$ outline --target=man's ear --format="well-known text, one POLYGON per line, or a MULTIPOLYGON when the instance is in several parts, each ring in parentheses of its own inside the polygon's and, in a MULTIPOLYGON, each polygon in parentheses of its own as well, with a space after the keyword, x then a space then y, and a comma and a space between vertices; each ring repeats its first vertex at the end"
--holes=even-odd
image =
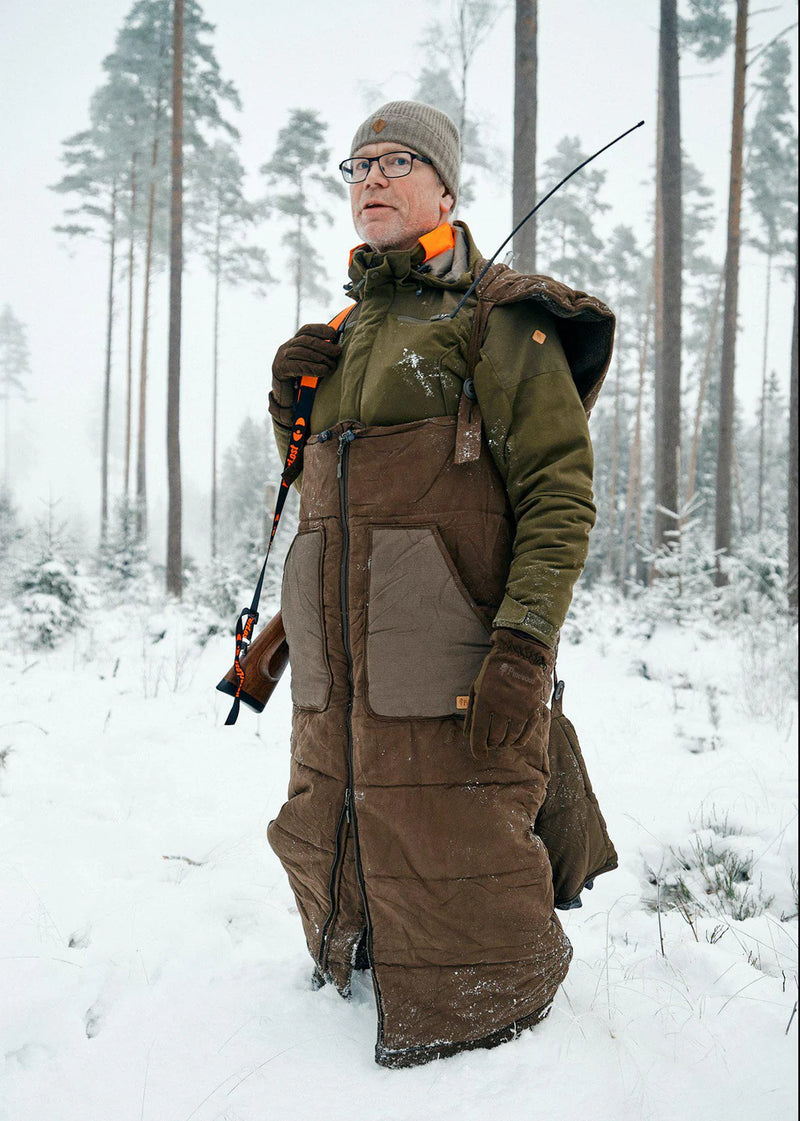
POLYGON ((442 196, 439 203, 441 213, 443 217, 451 213, 454 209, 455 201, 452 195, 444 188, 442 188, 442 196))

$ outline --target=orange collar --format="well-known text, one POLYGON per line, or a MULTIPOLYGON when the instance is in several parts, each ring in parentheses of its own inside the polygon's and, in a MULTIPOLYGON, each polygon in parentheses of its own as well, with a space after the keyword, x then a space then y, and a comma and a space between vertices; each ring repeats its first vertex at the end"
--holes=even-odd
POLYGON ((418 240, 425 250, 425 262, 448 250, 455 249, 455 234, 452 225, 448 223, 439 226, 418 240))
MULTIPOLYGON (((455 247, 455 233, 451 224, 445 223, 419 238, 419 243, 425 251, 424 263, 442 253, 455 247)), ((352 264, 354 255, 359 249, 367 248, 366 243, 362 243, 351 250, 348 265, 352 264)))

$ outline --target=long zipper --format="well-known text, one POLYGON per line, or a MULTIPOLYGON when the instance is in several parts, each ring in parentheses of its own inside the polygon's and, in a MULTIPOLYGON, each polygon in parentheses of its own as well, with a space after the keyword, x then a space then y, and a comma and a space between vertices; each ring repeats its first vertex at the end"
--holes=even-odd
POLYGON ((343 843, 345 824, 350 822, 350 789, 348 785, 337 826, 334 859, 331 869, 329 884, 330 909, 322 930, 317 962, 321 975, 324 979, 327 969, 327 943, 331 928, 338 910, 339 883, 344 862, 345 845, 343 843))
POLYGON ((352 722, 353 692, 353 665, 349 634, 349 531, 347 493, 347 473, 350 446, 358 434, 352 427, 342 432, 339 438, 337 475, 339 486, 340 517, 342 528, 342 556, 340 572, 340 595, 343 645, 346 657, 349 691, 346 718, 349 809, 353 834, 356 875, 364 909, 367 930, 366 947, 376 1000, 378 1019, 378 1040, 382 1041, 384 1020, 381 994, 374 967, 373 950, 373 934, 360 851, 355 803, 352 722))
MULTIPOLYGON (((327 944, 332 926, 337 914, 339 902, 339 883, 344 860, 344 846, 342 841, 345 822, 350 823, 350 788, 348 783, 337 826, 334 855, 329 878, 329 893, 330 907, 322 929, 317 960, 317 965, 319 972, 319 983, 324 985, 327 963, 327 944)), ((327 442, 333 434, 327 429, 320 433, 317 439, 321 443, 327 442)))

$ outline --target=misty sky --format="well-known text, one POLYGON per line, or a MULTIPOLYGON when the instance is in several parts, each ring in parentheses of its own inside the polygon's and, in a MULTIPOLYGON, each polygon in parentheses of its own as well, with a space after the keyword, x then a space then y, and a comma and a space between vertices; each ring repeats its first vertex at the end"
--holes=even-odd
MULTIPOLYGON (((51 229, 62 219, 65 200, 46 188, 61 177, 61 141, 87 125, 89 96, 103 82, 101 64, 130 5, 129 0, 85 0, 73 7, 56 0, 0 0, 0 70, 3 86, 0 234, 0 307, 8 302, 27 327, 31 353, 30 403, 14 405, 12 484, 24 517, 35 518, 51 495, 64 517, 79 515, 89 542, 97 534, 101 388, 104 356, 106 248, 98 243, 65 244, 51 229)), ((400 6, 355 0, 343 5, 297 0, 205 0, 204 12, 217 29, 213 40, 223 76, 237 84, 244 108, 236 118, 251 195, 263 192, 258 167, 269 157, 291 107, 317 108, 330 123, 331 169, 348 153, 351 134, 382 93, 387 99, 410 96, 425 58, 417 44, 429 19, 448 15, 448 0, 407 0, 400 6)), ((648 124, 594 165, 608 172, 603 197, 612 205, 604 230, 624 220, 644 239, 652 203, 658 0, 540 0, 539 83, 539 148, 544 161, 564 134, 576 135, 590 152, 643 117, 648 124)), ((274 286, 265 299, 241 289, 224 293, 221 353, 221 444, 227 447, 245 415, 264 416, 270 362, 276 346, 294 331, 292 296, 288 286, 274 286)), ((188 549, 204 559, 210 464, 211 338, 211 281, 197 261, 188 259, 184 290, 181 433, 188 549)), ((496 174, 478 177, 479 200, 458 216, 467 220, 484 254, 491 254, 509 231, 513 88, 513 4, 507 6, 476 61, 470 108, 502 153, 496 174)), ((713 64, 682 59, 683 144, 715 192, 719 223, 713 255, 722 260, 728 175, 732 52, 713 64)), ((165 466, 166 280, 166 272, 155 281, 151 332, 150 447, 151 522, 158 556, 164 517, 165 466)), ((737 366, 738 392, 748 411, 754 409, 760 378, 764 274, 762 257, 745 247, 742 258, 740 339, 737 366)), ((344 199, 335 225, 317 238, 329 275, 329 301, 307 307, 304 320, 328 319, 347 302, 342 295, 348 250, 356 241, 344 199)), ((775 286, 770 362, 787 387, 793 287, 782 277, 775 286)), ((751 19, 751 44, 766 41, 797 18, 797 5, 783 0, 751 19)), ((121 289, 116 331, 112 448, 121 449, 124 315, 121 289)), ((273 274, 284 273, 278 221, 256 236, 268 248, 273 274)), ((113 461, 112 494, 121 488, 121 463, 113 461)))

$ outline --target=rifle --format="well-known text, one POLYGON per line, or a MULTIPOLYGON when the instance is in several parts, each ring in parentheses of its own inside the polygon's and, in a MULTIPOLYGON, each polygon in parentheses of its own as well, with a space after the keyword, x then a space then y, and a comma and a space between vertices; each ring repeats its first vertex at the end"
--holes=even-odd
MULTIPOLYGON (((238 693, 239 699, 258 713, 263 711, 288 663, 289 650, 280 610, 268 623, 240 658, 239 663, 245 675, 238 693)), ((216 687, 221 692, 236 697, 239 680, 233 665, 229 670, 216 687)))

